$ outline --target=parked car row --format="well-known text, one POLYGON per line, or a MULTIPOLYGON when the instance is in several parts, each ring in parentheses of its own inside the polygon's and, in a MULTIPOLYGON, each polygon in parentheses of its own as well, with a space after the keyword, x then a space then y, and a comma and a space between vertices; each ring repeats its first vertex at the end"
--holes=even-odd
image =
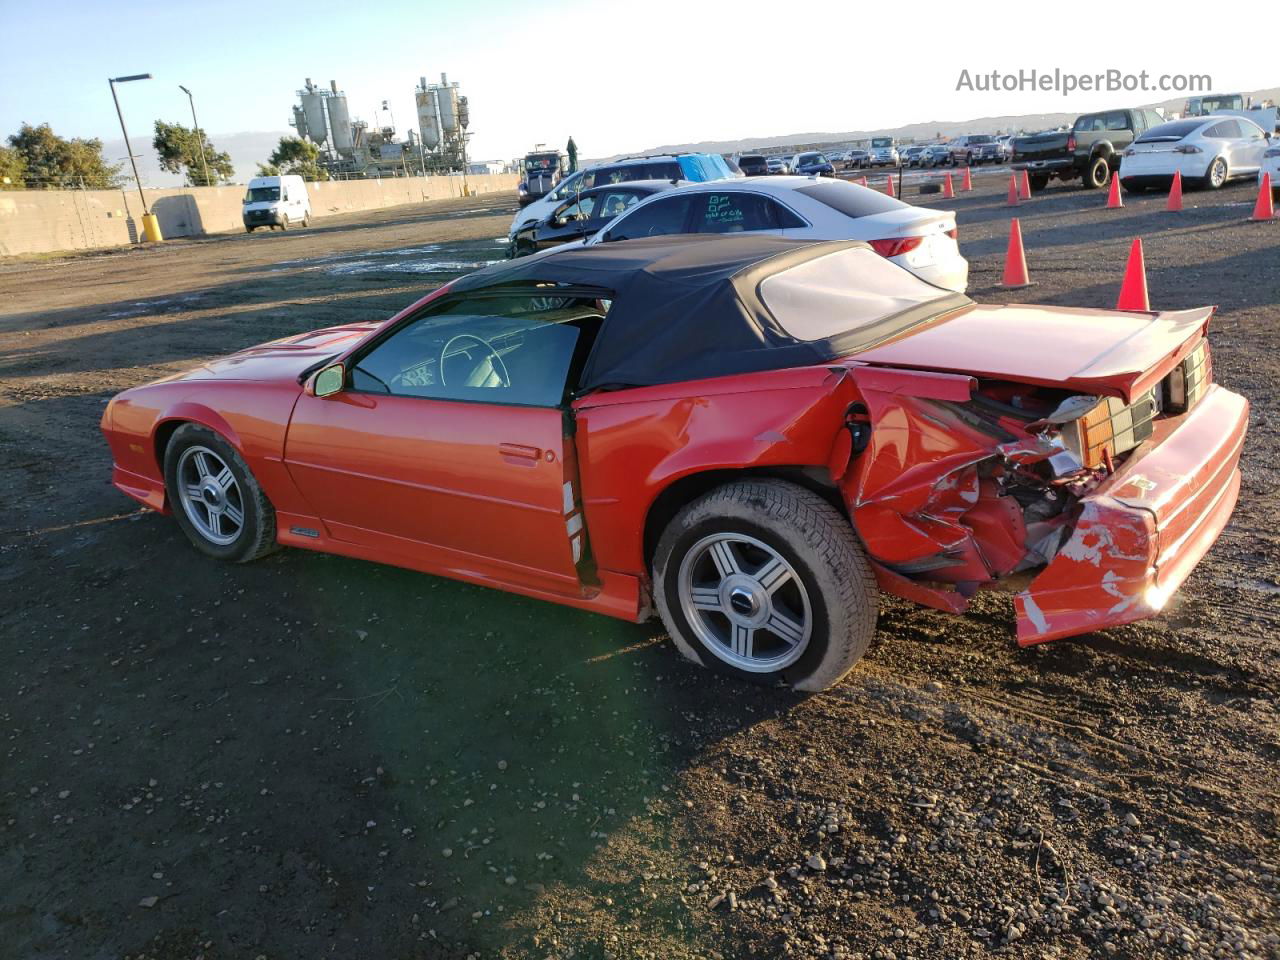
POLYGON ((1082 114, 1068 130, 1047 131, 1014 140, 1014 169, 1027 171, 1033 191, 1044 189, 1051 180, 1080 181, 1087 188, 1104 188, 1115 174, 1124 188, 1136 192, 1157 187, 1167 189, 1178 172, 1186 185, 1216 189, 1235 178, 1260 176, 1265 162, 1280 159, 1280 151, 1272 152, 1273 135, 1248 118, 1234 115, 1210 115, 1167 121, 1156 109, 1136 108, 1082 114))
POLYGON ((835 176, 835 158, 831 155, 813 151, 788 155, 741 154, 736 158, 736 162, 742 173, 747 176, 794 174, 831 176, 835 176))
POLYGON ((631 181, 587 189, 566 199, 539 222, 514 225, 509 244, 512 257, 521 257, 563 244, 590 245, 677 234, 766 234, 810 240, 864 240, 878 253, 937 286, 963 293, 967 286, 968 264, 958 249, 955 213, 910 205, 872 189, 814 174, 809 176, 752 177, 693 183, 682 181, 631 181))

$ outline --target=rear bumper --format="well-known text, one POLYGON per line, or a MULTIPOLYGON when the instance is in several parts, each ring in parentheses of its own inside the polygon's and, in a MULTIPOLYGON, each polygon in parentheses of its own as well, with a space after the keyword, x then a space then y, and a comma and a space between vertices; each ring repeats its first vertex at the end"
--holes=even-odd
POLYGON ((1020 160, 1012 164, 1012 168, 1016 170, 1026 170, 1032 173, 1061 173, 1075 170, 1075 160, 1071 158, 1057 158, 1040 160, 1035 159, 1025 160, 1020 160))
POLYGON ((1084 498, 1074 532, 1047 566, 1015 600, 1018 644, 1024 646, 1128 623, 1156 615, 1214 543, 1231 516, 1240 490, 1239 459, 1247 427, 1248 403, 1243 397, 1214 385, 1190 413, 1176 420, 1162 421, 1154 437, 1096 492, 1084 498))

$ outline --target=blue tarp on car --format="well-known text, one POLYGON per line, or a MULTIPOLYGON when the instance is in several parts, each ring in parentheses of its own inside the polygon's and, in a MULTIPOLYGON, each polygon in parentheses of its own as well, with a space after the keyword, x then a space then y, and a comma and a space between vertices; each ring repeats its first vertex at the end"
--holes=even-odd
POLYGON ((705 182, 731 178, 735 175, 719 154, 691 154, 681 156, 677 158, 685 180, 697 182, 705 182))

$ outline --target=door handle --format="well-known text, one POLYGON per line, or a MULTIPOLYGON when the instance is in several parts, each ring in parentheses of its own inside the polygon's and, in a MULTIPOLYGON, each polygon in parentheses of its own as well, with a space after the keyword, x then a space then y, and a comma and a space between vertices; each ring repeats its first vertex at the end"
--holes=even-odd
POLYGON ((527 460, 536 462, 542 460, 543 452, 540 448, 531 446, 504 442, 498 445, 499 453, 504 457, 527 460))

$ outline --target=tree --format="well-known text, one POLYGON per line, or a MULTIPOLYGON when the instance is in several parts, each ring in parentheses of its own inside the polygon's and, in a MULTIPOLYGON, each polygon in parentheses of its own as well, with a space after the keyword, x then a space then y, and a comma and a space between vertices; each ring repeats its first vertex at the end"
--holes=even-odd
POLYGON ((318 163, 320 152, 318 146, 309 141, 295 137, 282 137, 278 146, 265 164, 259 164, 259 176, 282 175, 300 175, 307 181, 329 180, 328 172, 321 168, 318 163))
POLYGON ((191 186, 214 185, 233 176, 235 171, 228 153, 217 152, 202 129, 193 130, 180 124, 168 124, 161 120, 156 120, 153 145, 159 156, 162 168, 171 173, 183 173, 191 186))
POLYGON ((25 185, 25 178, 26 166, 24 157, 15 149, 0 146, 0 190, 10 190, 23 189, 25 185))
POLYGON ((9 145, 18 155, 24 169, 22 176, 26 187, 52 189, 85 187, 99 189, 118 187, 121 183, 119 164, 109 164, 102 158, 102 142, 97 139, 65 139, 54 134, 48 123, 34 127, 24 122, 18 133, 8 136, 9 145))

